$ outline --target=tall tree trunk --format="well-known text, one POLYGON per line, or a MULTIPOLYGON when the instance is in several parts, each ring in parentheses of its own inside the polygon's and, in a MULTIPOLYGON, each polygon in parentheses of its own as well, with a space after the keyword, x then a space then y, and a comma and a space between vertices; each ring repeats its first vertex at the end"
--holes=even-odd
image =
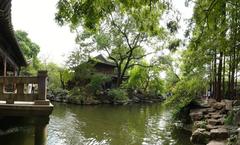
POLYGON ((233 48, 233 58, 232 63, 231 76, 230 91, 231 100, 232 99, 234 99, 234 91, 235 87, 234 89, 235 82, 235 78, 234 80, 235 74, 235 68, 236 64, 235 63, 236 59, 235 48, 233 48))
POLYGON ((223 93, 223 98, 225 98, 225 72, 226 66, 225 68, 226 62, 225 58, 226 59, 225 55, 224 54, 223 66, 223 70, 222 79, 222 93, 223 91, 222 95, 223 93))
POLYGON ((210 97, 213 97, 213 82, 214 80, 213 75, 213 71, 214 69, 213 60, 210 65, 211 69, 210 74, 210 84, 209 89, 210 93, 210 97))
POLYGON ((120 64, 117 68, 117 85, 116 83, 117 87, 121 87, 120 86, 122 82, 121 73, 121 67, 120 64))
MULTIPOLYGON (((225 29, 222 33, 221 31, 221 35, 220 33, 222 40, 223 38, 222 42, 224 43, 220 46, 223 46, 220 50, 219 62, 218 69, 218 74, 217 89, 216 95, 217 97, 217 101, 221 101, 222 97, 223 99, 222 92, 222 70, 223 66, 222 62, 223 56, 223 50, 225 49, 224 42, 225 44, 226 31, 225 29)), ((222 15, 223 17, 222 22, 222 26, 226 26, 226 1, 221 1, 222 15)))
POLYGON ((63 79, 62 72, 59 72, 60 80, 62 88, 62 89, 66 89, 66 87, 63 79))
POLYGON ((232 98, 231 97, 231 77, 232 63, 232 57, 230 54, 229 61, 229 65, 228 78, 228 92, 227 90, 228 94, 228 99, 232 98))
POLYGON ((234 93, 234 97, 236 100, 237 94, 237 89, 238 81, 237 76, 238 78, 238 65, 239 55, 237 50, 236 53, 236 60, 235 73, 236 71, 235 76, 235 83, 234 88, 235 88, 234 93))
POLYGON ((217 54, 216 53, 216 49, 215 47, 215 51, 214 54, 215 52, 214 57, 214 73, 213 77, 214 75, 213 89, 213 98, 216 99, 216 94, 217 88, 216 90, 217 86, 216 88, 217 84, 217 76, 216 78, 217 74, 217 65, 216 58, 217 60, 216 56, 217 54))
POLYGON ((218 69, 217 80, 216 95, 217 98, 216 99, 217 101, 221 101, 222 97, 222 91, 221 87, 222 85, 221 84, 222 80, 221 82, 222 78, 222 62, 223 52, 220 52, 219 61, 218 69))

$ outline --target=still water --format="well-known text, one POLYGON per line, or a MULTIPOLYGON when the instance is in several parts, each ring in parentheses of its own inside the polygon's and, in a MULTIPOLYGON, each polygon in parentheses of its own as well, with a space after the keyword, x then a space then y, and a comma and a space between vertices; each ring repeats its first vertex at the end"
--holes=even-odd
MULTIPOLYGON (((54 103, 54 111, 50 117, 50 121, 48 127, 47 145, 191 145, 189 140, 190 132, 185 131, 178 127, 176 127, 170 122, 171 118, 169 112, 163 108, 161 104, 138 104, 122 106, 101 105, 93 106, 81 106, 66 104, 54 103)), ((4 130, 0 130, 0 137, 1 145, 34 145, 34 129, 30 126, 19 126, 4 130)))

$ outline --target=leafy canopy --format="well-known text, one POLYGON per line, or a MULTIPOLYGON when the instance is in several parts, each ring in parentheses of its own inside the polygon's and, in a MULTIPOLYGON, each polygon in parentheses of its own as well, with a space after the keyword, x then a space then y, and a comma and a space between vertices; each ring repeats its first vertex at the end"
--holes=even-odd
POLYGON ((136 1, 128 0, 73 0, 59 0, 57 7, 58 11, 57 11, 55 19, 60 25, 69 24, 72 28, 76 28, 80 25, 91 30, 97 30, 99 27, 102 21, 112 13, 116 11, 116 10, 121 12, 132 16, 138 23, 138 27, 140 31, 156 32, 158 29, 160 19, 164 11, 170 7, 169 2, 161 0, 134 0, 136 1))
POLYGON ((35 43, 28 37, 28 33, 24 32, 26 31, 17 30, 15 33, 17 39, 21 49, 25 57, 29 64, 28 67, 23 69, 22 72, 24 74, 36 74, 38 70, 42 67, 41 63, 37 56, 40 51, 40 46, 35 43))

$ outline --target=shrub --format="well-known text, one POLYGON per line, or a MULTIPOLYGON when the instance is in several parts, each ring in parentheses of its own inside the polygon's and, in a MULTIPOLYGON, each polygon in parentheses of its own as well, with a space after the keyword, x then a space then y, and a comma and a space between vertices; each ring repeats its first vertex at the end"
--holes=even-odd
POLYGON ((85 101, 87 98, 87 96, 85 92, 82 88, 81 88, 76 87, 72 89, 69 93, 70 97, 69 98, 70 102, 77 103, 81 102, 81 103, 85 102, 85 101))
POLYGON ((207 120, 202 120, 204 121, 200 121, 194 122, 194 126, 193 127, 194 129, 201 128, 205 128, 206 129, 207 122, 205 121, 207 120))
POLYGON ((69 91, 65 89, 59 88, 55 88, 57 89, 49 90, 55 95, 68 95, 69 91))
POLYGON ((230 113, 229 112, 227 116, 224 120, 224 124, 229 125, 233 125, 234 121, 234 113, 232 110, 230 113))
POLYGON ((178 117, 182 110, 186 107, 191 103, 196 101, 196 97, 200 94, 198 93, 201 92, 205 89, 207 81, 203 80, 201 77, 195 76, 190 78, 185 78, 178 82, 173 90, 173 96, 169 97, 165 103, 166 106, 169 107, 173 108, 173 115, 175 118, 178 117))
POLYGON ((122 89, 118 89, 120 88, 116 89, 113 89, 109 90, 108 95, 109 96, 112 98, 113 102, 120 102, 127 101, 128 100, 128 96, 126 91, 122 89))
POLYGON ((91 77, 91 79, 89 83, 87 86, 87 88, 95 94, 96 94, 96 92, 103 89, 102 86, 104 84, 107 82, 108 82, 112 79, 110 77, 103 74, 97 73, 95 74, 91 77))

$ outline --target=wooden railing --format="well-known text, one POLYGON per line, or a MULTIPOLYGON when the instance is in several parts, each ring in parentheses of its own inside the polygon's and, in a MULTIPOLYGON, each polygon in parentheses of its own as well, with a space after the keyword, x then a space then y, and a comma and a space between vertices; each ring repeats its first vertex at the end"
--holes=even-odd
POLYGON ((50 102, 46 99, 47 91, 47 71, 39 71, 37 76, 35 77, 15 76, 9 76, 5 77, 1 76, 0 79, 0 101, 6 101, 6 104, 14 104, 15 101, 34 102, 34 104, 39 105, 48 105, 49 103, 50 102))

